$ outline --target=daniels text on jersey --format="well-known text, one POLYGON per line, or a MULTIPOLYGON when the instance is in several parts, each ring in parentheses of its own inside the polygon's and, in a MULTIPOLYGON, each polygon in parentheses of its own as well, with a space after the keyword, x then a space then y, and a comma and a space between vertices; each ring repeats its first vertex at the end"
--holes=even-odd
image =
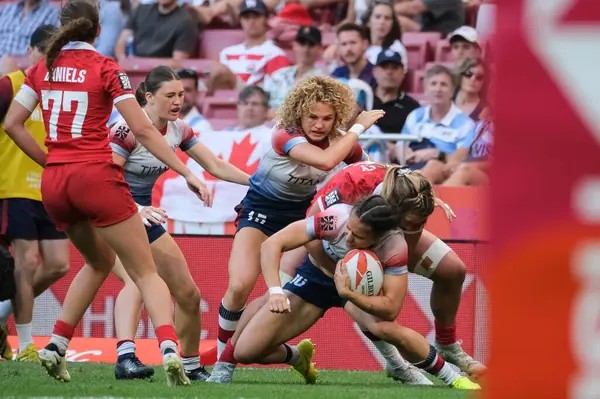
MULTIPOLYGON (((79 70, 75 68, 67 67, 56 67, 53 71, 53 82, 76 83, 81 83, 85 82, 86 70, 79 70)), ((44 81, 49 81, 49 74, 47 71, 44 81)))

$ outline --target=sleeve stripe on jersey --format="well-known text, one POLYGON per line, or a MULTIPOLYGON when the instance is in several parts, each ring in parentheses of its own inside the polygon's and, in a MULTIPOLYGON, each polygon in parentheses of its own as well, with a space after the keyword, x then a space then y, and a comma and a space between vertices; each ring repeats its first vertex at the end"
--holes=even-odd
POLYGON ((310 216, 310 217, 306 219, 307 224, 306 226, 306 230, 309 240, 313 241, 316 237, 315 224, 315 218, 314 216, 310 216))
POLYGON ((180 149, 185 152, 189 150, 193 147, 198 143, 201 141, 196 137, 192 137, 192 138, 186 141, 180 145, 180 149))
POLYGON ((368 161, 369 159, 369 157, 367 153, 363 150, 362 152, 361 161, 368 161))
POLYGON ((128 158, 130 154, 130 153, 120 146, 112 142, 110 144, 111 149, 116 153, 119 155, 123 156, 124 158, 128 158))
POLYGON ((135 99, 135 96, 132 94, 125 94, 120 96, 119 96, 115 98, 113 102, 115 105, 119 102, 126 99, 131 98, 135 99))
POLYGON ((384 274, 387 275, 400 276, 408 273, 408 267, 406 266, 402 266, 398 267, 393 267, 385 268, 384 270, 384 274))
POLYGON ((36 92, 32 89, 26 85, 22 85, 19 91, 15 97, 15 100, 29 111, 32 112, 38 104, 39 102, 38 96, 36 92))
POLYGON ((297 145, 302 143, 306 143, 309 141, 304 137, 296 137, 291 139, 286 142, 283 149, 285 154, 288 154, 291 149, 297 145))

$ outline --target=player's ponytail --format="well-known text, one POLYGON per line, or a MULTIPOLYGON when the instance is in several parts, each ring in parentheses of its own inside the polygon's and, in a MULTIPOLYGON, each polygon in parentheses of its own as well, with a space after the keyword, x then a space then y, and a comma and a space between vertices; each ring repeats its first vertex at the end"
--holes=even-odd
POLYGON ((397 207, 402 216, 403 223, 420 223, 427 219, 433 213, 435 196, 430 181, 421 174, 407 169, 400 166, 391 166, 386 173, 381 194, 387 201, 397 207))
POLYGON ((182 80, 174 70, 167 66, 159 66, 150 70, 146 76, 145 80, 140 84, 136 90, 135 97, 140 106, 144 107, 147 103, 146 96, 147 92, 154 96, 164 83, 175 80, 182 80))
POLYGON ((358 202, 353 208, 353 212, 360 222, 370 229, 374 236, 379 237, 388 231, 400 228, 401 215, 398 208, 384 199, 381 195, 373 195, 358 202))
POLYGON ((147 90, 145 81, 142 81, 137 88, 135 93, 135 97, 139 105, 142 107, 146 105, 147 101, 145 97, 147 90))
POLYGON ((53 66, 63 47, 72 41, 79 41, 91 43, 95 40, 98 31, 99 23, 99 13, 96 5, 87 0, 69 0, 61 10, 60 18, 61 26, 49 39, 47 45, 46 62, 46 66, 49 73, 49 81, 53 82, 53 66))

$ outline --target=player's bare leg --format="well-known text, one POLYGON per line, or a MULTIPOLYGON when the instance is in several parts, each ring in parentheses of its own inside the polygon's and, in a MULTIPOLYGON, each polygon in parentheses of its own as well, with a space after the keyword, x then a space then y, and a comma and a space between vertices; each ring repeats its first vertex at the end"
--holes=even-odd
POLYGON ((227 342, 233 335, 239 320, 243 312, 247 300, 255 285, 261 269, 260 264, 260 250, 261 244, 267 239, 266 235, 259 230, 251 227, 246 227, 236 233, 230 255, 228 271, 229 273, 229 281, 227 290, 223 298, 219 309, 218 352, 217 358, 219 358, 227 342))
MULTIPOLYGON (((473 390, 480 389, 479 385, 472 382, 465 377, 461 377, 442 357, 438 355, 437 351, 434 347, 430 345, 424 337, 413 330, 402 326, 395 322, 383 321, 361 310, 351 303, 347 303, 345 307, 346 312, 360 325, 368 328, 369 333, 382 340, 390 343, 397 347, 404 357, 416 367, 425 371, 437 377, 453 388, 473 390)), ((431 383, 422 385, 433 385, 431 383)))
POLYGON ((141 316, 143 302, 141 294, 136 285, 126 272, 118 256, 111 272, 125 284, 116 298, 114 310, 115 328, 117 339, 117 361, 114 372, 117 379, 133 379, 148 378, 154 375, 154 369, 143 364, 136 355, 135 350, 135 337, 141 316))
POLYGON ((181 354, 186 375, 192 380, 206 380, 210 375, 201 364, 199 350, 201 329, 200 292, 190 272, 186 261, 180 249, 172 237, 168 234, 164 234, 152 243, 151 248, 153 257, 156 263, 159 274, 164 280, 175 300, 175 326, 181 342, 181 354))
POLYGON ((431 309, 435 318, 436 340, 435 345, 441 356, 447 361, 455 365, 476 379, 487 371, 487 367, 475 360, 463 351, 456 336, 456 317, 462 294, 462 288, 466 274, 466 267, 455 252, 450 249, 444 242, 426 230, 422 233, 417 245, 410 249, 409 269, 413 272, 429 278, 433 281, 430 302, 431 309))
POLYGON ((69 287, 59 318, 56 323, 49 343, 39 354, 40 360, 50 376, 60 381, 66 382, 70 381, 70 376, 67 370, 65 356, 68 345, 74 333, 76 326, 93 300, 98 290, 107 276, 114 263, 115 255, 113 251, 88 221, 76 224, 70 227, 67 234, 75 246, 81 253, 87 262, 74 279, 69 287))
POLYGON ((312 384, 316 381, 317 373, 312 360, 314 352, 314 345, 306 339, 294 347, 284 344, 289 340, 298 336, 307 330, 323 316, 323 310, 304 301, 288 291, 284 290, 290 301, 291 313, 279 314, 271 312, 268 306, 263 306, 247 325, 237 341, 233 353, 234 359, 245 364, 257 363, 266 364, 274 364, 287 363, 305 379, 306 383, 312 384))
POLYGON ((136 213, 123 222, 110 226, 97 229, 101 235, 116 252, 124 266, 127 273, 135 283, 142 295, 143 301, 155 329, 163 357, 163 363, 167 376, 168 385, 189 385, 190 381, 185 374, 181 360, 177 352, 177 335, 175 331, 171 312, 172 304, 168 287, 158 274, 140 215, 136 213))

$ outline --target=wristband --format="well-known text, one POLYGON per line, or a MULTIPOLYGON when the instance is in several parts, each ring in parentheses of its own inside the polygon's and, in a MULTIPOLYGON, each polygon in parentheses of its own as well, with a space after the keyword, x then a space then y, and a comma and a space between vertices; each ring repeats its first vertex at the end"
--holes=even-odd
POLYGON ((269 287, 269 293, 270 295, 274 295, 279 294, 284 295, 284 293, 282 287, 277 286, 275 287, 269 287))
POLYGON ((365 127, 361 124, 354 124, 348 131, 356 134, 359 136, 365 131, 365 127))

